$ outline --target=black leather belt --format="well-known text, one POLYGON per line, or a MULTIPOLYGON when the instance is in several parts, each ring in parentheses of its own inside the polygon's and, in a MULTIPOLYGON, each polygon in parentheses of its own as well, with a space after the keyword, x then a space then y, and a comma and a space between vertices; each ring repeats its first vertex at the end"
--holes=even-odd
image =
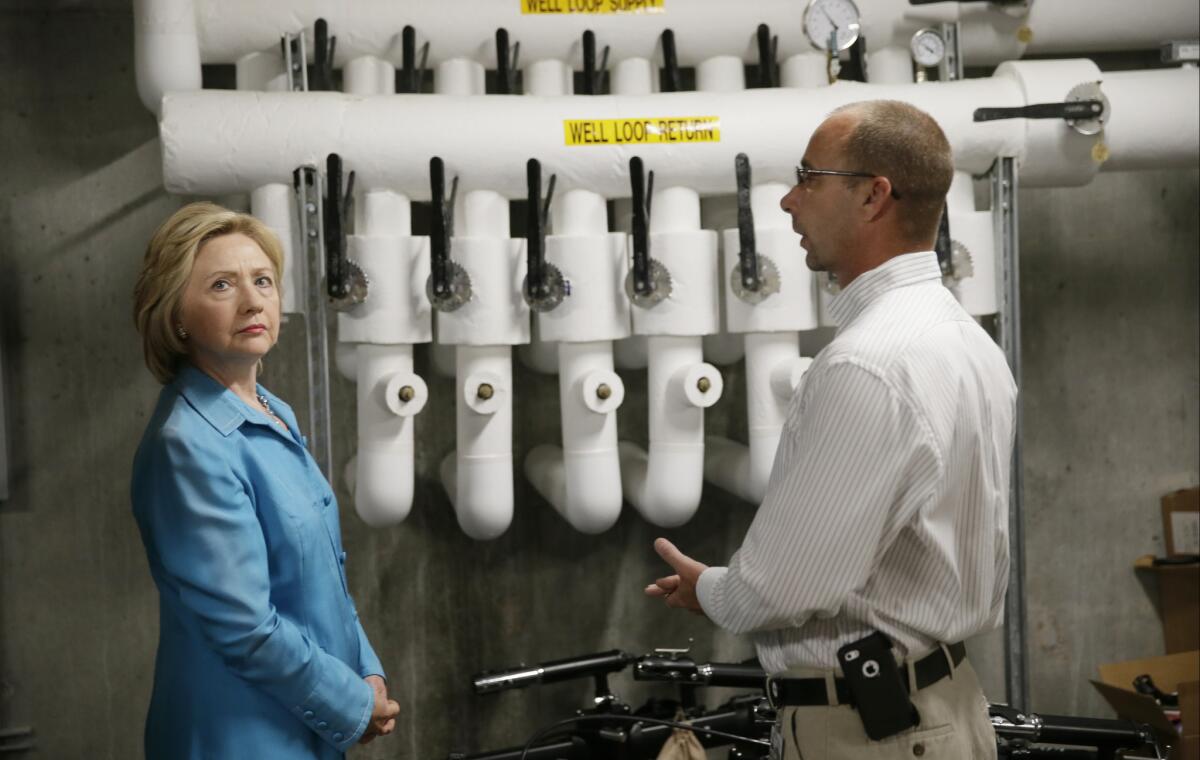
MULTIPOLYGON (((825 678, 783 678, 769 677, 767 684, 767 693, 773 707, 794 706, 816 706, 829 705, 825 678)), ((917 690, 923 689, 939 681, 951 673, 951 667, 940 647, 916 662, 914 666, 917 690)), ((835 678, 834 683, 838 704, 854 706, 855 702, 848 685, 843 678, 835 678)), ((946 646, 956 669, 966 655, 965 644, 961 642, 946 646)), ((901 680, 907 689, 909 684, 906 668, 900 665, 901 680)))

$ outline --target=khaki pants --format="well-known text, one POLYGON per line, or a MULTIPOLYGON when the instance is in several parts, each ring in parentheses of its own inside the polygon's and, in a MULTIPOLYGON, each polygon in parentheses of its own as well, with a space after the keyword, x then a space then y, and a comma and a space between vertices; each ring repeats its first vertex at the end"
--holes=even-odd
MULTIPOLYGON (((920 712, 921 722, 919 726, 883 740, 875 741, 868 739, 857 711, 846 705, 786 707, 779 712, 780 727, 784 742, 783 760, 993 760, 997 757, 994 732, 988 714, 987 703, 970 662, 964 659, 951 675, 914 694, 913 702, 920 712)), ((832 671, 798 668, 779 675, 796 678, 826 678, 829 693, 834 695, 832 671)), ((909 666, 910 686, 913 670, 909 666)))

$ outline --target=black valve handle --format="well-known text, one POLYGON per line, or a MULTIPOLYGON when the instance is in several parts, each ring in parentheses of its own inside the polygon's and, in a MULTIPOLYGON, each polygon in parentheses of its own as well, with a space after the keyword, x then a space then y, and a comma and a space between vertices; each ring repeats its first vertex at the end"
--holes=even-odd
POLYGON ((541 195, 541 167, 538 159, 530 158, 527 163, 527 264, 526 295, 532 299, 545 298, 549 293, 549 284, 546 270, 545 253, 545 241, 547 220, 556 182, 556 175, 552 174, 549 179, 546 197, 543 202, 541 195))
POLYGON ((667 92, 676 92, 682 90, 680 69, 678 63, 674 32, 668 27, 661 33, 661 41, 663 56, 663 65, 662 91, 667 92))
POLYGON ((326 265, 327 293, 330 298, 339 299, 349 294, 350 273, 347 261, 347 232, 353 209, 353 192, 355 173, 351 170, 344 189, 342 183, 343 164, 339 154, 333 153, 326 158, 326 195, 323 205, 323 218, 326 265))
POLYGON ((748 156, 744 153, 738 153, 735 157, 735 171, 737 190, 736 196, 738 212, 739 258, 741 283, 748 291, 756 291, 760 288, 753 215, 751 205, 751 171, 748 156))
POLYGON ((653 171, 646 173, 641 157, 635 156, 630 159, 631 194, 632 208, 632 228, 634 291, 639 295, 646 296, 653 292, 654 286, 650 276, 649 235, 649 222, 653 189, 653 171))
POLYGON ((403 93, 421 93, 429 49, 429 42, 427 41, 422 45, 420 63, 416 62, 416 35, 415 28, 410 25, 406 25, 401 32, 402 48, 401 69, 402 75, 400 89, 403 93))
POLYGON ((935 241, 934 251, 935 250, 939 267, 943 275, 952 274, 953 267, 952 258, 952 240, 950 234, 948 205, 944 207, 935 241))
POLYGON ((1021 107, 989 107, 979 108, 974 111, 973 120, 977 122, 1016 118, 1039 119, 1060 119, 1079 120, 1099 118, 1103 114, 1104 106, 1100 100, 1084 100, 1070 102, 1033 104, 1021 107))
POLYGON ((606 72, 609 53, 609 46, 605 46, 598 69, 596 63, 596 40, 594 32, 590 30, 585 30, 582 37, 583 57, 583 94, 590 95, 596 95, 600 93, 601 86, 600 77, 606 72))
POLYGON ((497 77, 499 94, 515 94, 516 88, 516 75, 520 46, 519 42, 512 46, 510 51, 509 34, 505 28, 498 28, 495 35, 497 60, 497 77))
POLYGON ((443 160, 435 155, 430 161, 431 201, 432 206, 431 223, 431 277, 434 297, 444 297, 450 294, 450 250, 453 231, 454 200, 457 192, 458 177, 454 177, 448 199, 445 190, 445 170, 443 160))
POLYGON ((775 87, 779 85, 777 70, 778 35, 772 37, 768 24, 762 23, 757 28, 756 35, 759 61, 758 74, 758 86, 764 88, 775 87))
POLYGON ((322 18, 318 18, 315 23, 314 78, 310 89, 318 91, 330 91, 334 89, 333 82, 333 64, 337 38, 329 35, 327 21, 322 18))

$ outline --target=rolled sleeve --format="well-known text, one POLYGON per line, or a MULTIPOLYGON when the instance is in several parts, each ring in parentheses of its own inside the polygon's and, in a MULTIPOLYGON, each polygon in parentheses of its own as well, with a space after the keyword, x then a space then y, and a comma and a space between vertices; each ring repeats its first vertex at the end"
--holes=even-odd
POLYGON ((317 645, 295 624, 279 615, 271 601, 271 584, 266 543, 248 484, 236 475, 220 445, 165 427, 155 449, 150 476, 142 493, 138 521, 166 604, 170 604, 185 625, 196 633, 236 675, 277 700, 326 742, 341 750, 356 742, 366 728, 374 705, 373 691, 352 668, 317 645))

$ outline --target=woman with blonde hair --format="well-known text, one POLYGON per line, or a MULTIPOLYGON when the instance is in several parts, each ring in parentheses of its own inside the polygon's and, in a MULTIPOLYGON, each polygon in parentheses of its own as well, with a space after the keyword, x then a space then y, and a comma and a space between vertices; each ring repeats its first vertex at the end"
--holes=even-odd
POLYGON ((349 746, 392 732, 399 707, 387 697, 384 671, 361 626, 347 586, 337 504, 329 485, 306 450, 291 408, 256 382, 261 361, 277 341, 281 315, 282 248, 274 234, 259 220, 206 202, 183 206, 159 227, 149 244, 135 290, 135 316, 148 368, 164 386, 133 463, 132 504, 160 597, 160 637, 145 736, 146 758, 254 758, 341 758, 349 746))

